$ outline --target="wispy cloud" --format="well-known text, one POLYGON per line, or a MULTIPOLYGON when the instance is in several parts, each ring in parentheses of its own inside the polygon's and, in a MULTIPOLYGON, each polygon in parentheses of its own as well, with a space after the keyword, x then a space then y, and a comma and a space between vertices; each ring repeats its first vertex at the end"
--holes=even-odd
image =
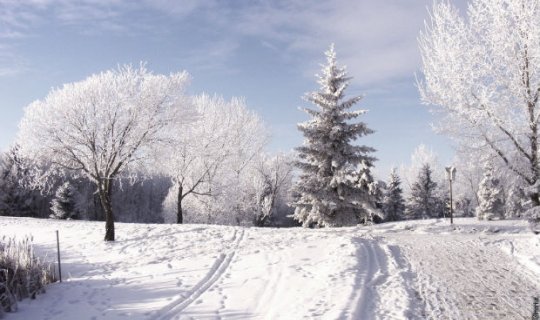
MULTIPOLYGON (((234 12, 238 17, 235 24, 236 31, 248 35, 263 37, 266 42, 284 47, 284 54, 292 55, 321 57, 321 51, 327 48, 330 43, 335 43, 342 62, 348 65, 350 72, 358 77, 357 81, 365 84, 410 76, 419 64, 416 37, 423 23, 429 1, 356 1, 343 0, 306 3, 298 0, 281 0, 283 1, 261 2, 247 8, 242 12, 234 12)), ((315 63, 305 68, 311 73, 319 67, 315 63)))
MULTIPOLYGON (((256 39, 266 48, 277 53, 286 61, 311 77, 318 68, 317 63, 322 61, 322 52, 331 42, 336 44, 340 61, 347 65, 359 84, 366 85, 412 76, 419 64, 416 38, 427 15, 427 8, 433 0, 421 0, 401 1, 395 0, 361 1, 344 0, 324 1, 281 0, 271 1, 262 0, 246 2, 186 0, 182 1, 150 0, 133 1, 129 0, 0 0, 0 40, 13 42, 32 34, 33 28, 44 23, 58 23, 68 28, 73 28, 83 35, 94 35, 102 32, 125 35, 136 33, 155 33, 172 30, 163 29, 162 21, 154 19, 140 20, 133 17, 156 15, 180 23, 198 23, 198 27, 212 31, 215 39, 201 39, 200 47, 190 50, 190 61, 211 67, 221 63, 226 64, 241 47, 242 40, 248 38, 256 39)), ((458 5, 466 0, 457 0, 458 5)))

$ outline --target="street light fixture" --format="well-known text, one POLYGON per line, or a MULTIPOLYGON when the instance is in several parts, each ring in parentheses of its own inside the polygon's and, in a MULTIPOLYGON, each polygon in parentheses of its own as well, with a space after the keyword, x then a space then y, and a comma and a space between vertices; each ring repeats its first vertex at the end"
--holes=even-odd
POLYGON ((452 166, 450 166, 445 168, 446 170, 446 177, 447 177, 449 181, 450 193, 450 214, 451 224, 453 224, 453 210, 452 191, 452 183, 455 178, 456 170, 456 168, 452 166))

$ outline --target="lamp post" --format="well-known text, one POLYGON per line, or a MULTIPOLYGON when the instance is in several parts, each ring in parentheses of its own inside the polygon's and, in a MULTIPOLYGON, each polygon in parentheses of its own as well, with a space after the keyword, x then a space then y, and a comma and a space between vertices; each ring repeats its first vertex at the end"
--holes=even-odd
POLYGON ((455 178, 456 170, 456 168, 452 166, 450 166, 445 168, 446 170, 446 175, 449 181, 450 195, 450 214, 451 224, 453 224, 453 210, 452 191, 452 182, 455 178))

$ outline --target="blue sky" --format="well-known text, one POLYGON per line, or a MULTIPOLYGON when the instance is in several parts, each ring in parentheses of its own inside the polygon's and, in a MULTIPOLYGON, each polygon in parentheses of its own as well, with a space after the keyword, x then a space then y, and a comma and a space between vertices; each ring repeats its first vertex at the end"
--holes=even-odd
MULTIPOLYGON (((435 150, 444 165, 452 160, 452 149, 449 140, 433 133, 430 124, 435 120, 426 107, 421 105, 415 85, 414 73, 419 71, 420 59, 416 40, 433 0, 350 0, 316 1, 285 0, 271 1, 173 1, 157 0, 139 1, 117 0, 0 0, 0 149, 5 150, 13 141, 25 106, 34 100, 44 98, 51 88, 60 86, 64 83, 81 80, 94 73, 113 68, 120 64, 146 62, 149 69, 162 74, 186 69, 193 76, 190 93, 217 93, 225 97, 244 96, 248 106, 259 113, 272 132, 269 151, 288 151, 303 142, 295 124, 309 118, 297 108, 309 104, 301 99, 305 92, 317 89, 315 75, 324 59, 323 53, 331 43, 335 43, 339 63, 346 64, 353 79, 348 95, 366 94, 357 107, 370 111, 361 119, 377 132, 359 142, 377 148, 377 170, 385 175, 391 166, 408 162, 415 147, 423 143, 435 150)), ((462 8, 464 0, 455 3, 462 8)))

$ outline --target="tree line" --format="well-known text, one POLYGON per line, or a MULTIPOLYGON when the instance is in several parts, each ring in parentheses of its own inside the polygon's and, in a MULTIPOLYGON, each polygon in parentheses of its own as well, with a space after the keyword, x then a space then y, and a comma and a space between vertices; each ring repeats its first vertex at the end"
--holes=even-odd
MULTIPOLYGON (((53 90, 44 99, 33 102, 26 108, 15 147, 2 156, 2 179, 0 209, 2 214, 65 217, 105 220, 105 240, 114 241, 114 221, 185 222, 267 225, 291 224, 289 217, 306 227, 333 227, 392 220, 446 216, 450 205, 440 178, 433 178, 433 168, 423 162, 413 182, 409 182, 404 200, 399 175, 393 171, 388 182, 377 181, 373 175, 375 149, 358 140, 374 132, 365 123, 357 120, 367 111, 350 109, 363 97, 347 97, 345 93, 351 81, 345 67, 339 66, 333 46, 326 53, 327 60, 318 77, 319 90, 306 94, 305 99, 315 107, 303 109, 311 119, 297 125, 305 140, 291 155, 269 155, 263 151, 268 138, 267 130, 257 115, 248 109, 244 100, 237 98, 227 101, 218 96, 185 94, 190 78, 186 71, 158 76, 143 67, 126 66, 103 72, 53 90)), ((473 0, 467 10, 467 20, 448 2, 435 3, 425 30, 418 37, 423 66, 417 81, 422 102, 435 107, 442 116, 438 129, 454 138, 458 145, 456 163, 461 179, 456 185, 463 191, 454 206, 465 215, 476 214, 479 218, 496 219, 526 215, 540 221, 540 170, 538 133, 540 89, 540 7, 535 0, 505 1, 473 0)))

